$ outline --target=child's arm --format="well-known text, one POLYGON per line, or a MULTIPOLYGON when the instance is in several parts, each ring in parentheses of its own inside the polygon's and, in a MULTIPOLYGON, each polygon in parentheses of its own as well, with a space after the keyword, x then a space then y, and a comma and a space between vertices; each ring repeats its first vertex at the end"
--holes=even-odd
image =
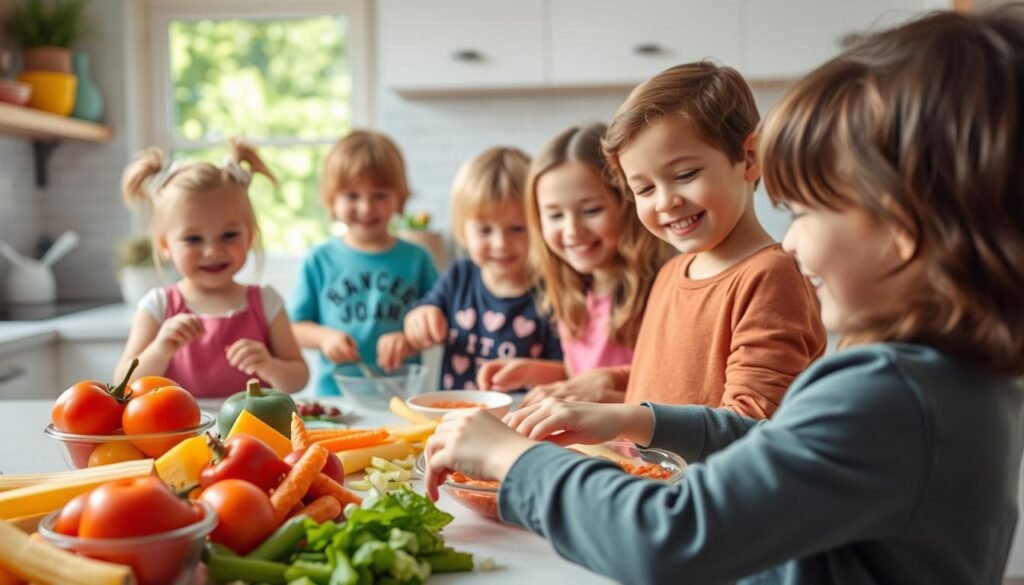
POLYGON ((202 321, 192 314, 178 314, 159 324, 146 310, 139 308, 134 318, 124 352, 116 368, 113 379, 121 379, 127 371, 132 359, 139 358, 139 364, 133 373, 132 380, 149 375, 162 375, 166 370, 175 352, 182 346, 203 333, 202 321))
POLYGON ((285 311, 280 311, 271 324, 269 331, 269 349, 258 341, 249 339, 240 339, 227 348, 228 363, 249 374, 258 376, 267 382, 274 388, 287 392, 296 392, 304 388, 309 379, 309 371, 291 329, 290 322, 285 311))
POLYGON ((360 357, 357 344, 353 338, 344 332, 309 321, 299 321, 291 325, 294 336, 301 347, 319 349, 327 359, 336 364, 359 361, 360 357))
POLYGON ((520 406, 526 406, 538 403, 549 397, 564 399, 578 400, 587 402, 620 403, 624 401, 630 365, 604 368, 597 368, 564 381, 535 386, 524 398, 520 406))
POLYGON ((434 345, 447 342, 448 332, 448 321, 443 311, 437 306, 426 304, 414 309, 407 314, 404 320, 404 337, 412 347, 419 350, 426 349, 434 345))
POLYGON ((485 390, 511 391, 528 386, 544 385, 567 379, 567 369, 562 361, 551 360, 520 358, 490 360, 484 363, 479 367, 477 375, 477 384, 480 389, 485 390))

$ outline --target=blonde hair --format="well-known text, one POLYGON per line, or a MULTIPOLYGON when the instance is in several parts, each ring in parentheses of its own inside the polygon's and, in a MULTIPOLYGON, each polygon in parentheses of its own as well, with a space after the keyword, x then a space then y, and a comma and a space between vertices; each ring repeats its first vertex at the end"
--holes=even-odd
POLYGON ((745 141, 755 130, 759 120, 759 115, 751 89, 740 73, 730 67, 720 66, 708 61, 700 61, 669 68, 637 86, 617 111, 606 132, 602 145, 606 159, 627 193, 631 193, 619 163, 619 156, 636 138, 641 132, 670 116, 680 116, 689 121, 709 145, 725 153, 733 164, 744 161, 745 141))
POLYGON ((362 182, 368 182, 377 188, 392 190, 396 193, 399 201, 398 211, 402 212, 410 194, 406 176, 406 171, 404 159, 397 145, 390 138, 383 134, 365 130, 355 130, 337 142, 332 148, 325 159, 321 189, 321 201, 331 215, 334 198, 347 187, 354 186, 362 182))
MULTIPOLYGON (((217 166, 207 162, 193 161, 167 165, 162 151, 157 148, 150 148, 144 151, 127 167, 122 176, 122 195, 127 206, 131 207, 138 203, 146 205, 149 212, 150 235, 155 248, 166 232, 168 210, 179 198, 201 196, 236 197, 243 210, 244 220, 252 235, 251 249, 258 254, 262 250, 261 234, 254 210, 248 196, 248 189, 253 173, 262 174, 276 184, 276 179, 253 147, 238 139, 231 139, 228 144, 229 154, 223 165, 217 166), (248 169, 242 168, 241 163, 246 163, 248 169)), ((154 253, 154 258, 159 265, 159 255, 154 253)))
POLYGON ((892 29, 868 36, 797 83, 765 119, 759 145, 766 187, 773 201, 841 211, 860 209, 881 224, 906 234, 914 243, 913 258, 925 269, 921 287, 888 306, 859 311, 845 334, 844 345, 883 341, 902 341, 926 344, 999 374, 1024 375, 1024 306, 1019 295, 1024 288, 1024 141, 1024 10, 1020 5, 982 15, 943 11, 892 29))
POLYGON ((461 245, 465 247, 465 222, 469 219, 481 216, 500 213, 506 206, 513 205, 523 209, 525 188, 530 162, 529 156, 521 150, 510 147, 492 147, 463 163, 456 174, 452 189, 452 225, 454 239, 461 245))
POLYGON ((533 261, 540 279, 538 301, 543 312, 553 314, 555 319, 564 325, 574 338, 582 334, 590 320, 585 295, 592 284, 592 277, 580 273, 549 249, 543 240, 537 185, 543 174, 570 162, 582 163, 598 178, 611 196, 620 228, 611 268, 620 276, 613 294, 611 318, 609 324, 609 338, 616 343, 631 347, 635 344, 649 293, 659 269, 676 251, 645 229, 637 216, 632 199, 626 196, 611 175, 601 152, 601 137, 607 128, 601 123, 583 127, 572 127, 558 134, 544 145, 533 160, 527 184, 526 206, 533 261))

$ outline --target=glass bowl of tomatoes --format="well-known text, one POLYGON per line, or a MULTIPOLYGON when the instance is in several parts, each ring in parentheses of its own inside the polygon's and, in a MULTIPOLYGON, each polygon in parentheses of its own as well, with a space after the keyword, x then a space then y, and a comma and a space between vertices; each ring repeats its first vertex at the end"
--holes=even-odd
POLYGON ((114 434, 100 435, 88 435, 65 432, 58 429, 51 423, 44 430, 44 435, 60 442, 65 463, 72 469, 77 469, 152 457, 157 457, 182 441, 189 438, 203 434, 212 428, 216 421, 215 416, 201 410, 198 425, 183 429, 151 433, 133 434, 126 434, 121 430, 114 434))
MULTIPOLYGON (((634 476, 665 483, 676 483, 683 477, 687 464, 683 458, 668 451, 652 448, 640 448, 630 441, 614 440, 597 445, 575 445, 569 449, 582 455, 607 459, 617 464, 625 471, 634 476)), ((480 480, 456 472, 449 475, 441 486, 441 490, 463 506, 485 518, 496 521, 500 521, 498 509, 498 494, 500 490, 500 481, 480 480)), ((415 469, 424 477, 426 469, 425 455, 420 454, 415 463, 415 469)))
MULTIPOLYGON (((138 585, 186 585, 193 582, 193 576, 202 554, 205 541, 218 523, 218 515, 211 505, 201 501, 192 501, 195 521, 173 529, 137 536, 109 538, 88 538, 58 533, 61 511, 54 512, 43 518, 38 527, 38 534, 50 544, 86 557, 106 561, 131 567, 138 585)), ((153 521, 150 516, 159 513, 155 511, 140 516, 116 518, 118 513, 123 514, 124 509, 108 511, 105 515, 110 522, 132 522, 138 524, 137 531, 145 531, 145 523, 153 521)))

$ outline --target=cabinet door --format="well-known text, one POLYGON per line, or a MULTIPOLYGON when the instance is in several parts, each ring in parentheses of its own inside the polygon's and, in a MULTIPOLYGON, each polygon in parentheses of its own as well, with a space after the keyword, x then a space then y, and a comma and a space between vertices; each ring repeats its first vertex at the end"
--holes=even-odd
POLYGON ((744 18, 744 35, 746 39, 746 68, 742 71, 750 79, 783 79, 799 77, 839 53, 843 38, 852 33, 893 25, 917 15, 925 8, 934 8, 934 2, 927 0, 747 0, 744 18))
POLYGON ((633 85, 673 65, 709 58, 721 64, 741 68, 741 0, 637 0, 627 3, 616 0, 550 0, 550 80, 552 85, 633 85))
POLYGON ((0 356, 0 399, 55 399, 67 386, 59 386, 56 373, 55 343, 48 343, 0 356))
POLYGON ((383 87, 400 91, 420 91, 466 89, 506 89, 542 86, 545 81, 544 58, 544 0, 518 0, 511 2, 468 0, 380 0, 378 4, 378 39, 379 71, 383 87))

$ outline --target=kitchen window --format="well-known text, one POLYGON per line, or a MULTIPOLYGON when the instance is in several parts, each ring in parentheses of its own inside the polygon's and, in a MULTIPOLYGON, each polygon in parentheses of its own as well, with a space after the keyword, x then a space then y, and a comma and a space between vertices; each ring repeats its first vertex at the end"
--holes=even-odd
POLYGON ((197 159, 220 163, 226 154, 226 139, 239 135, 256 147, 279 181, 277 187, 259 177, 249 190, 263 234, 264 246, 270 258, 302 253, 329 236, 329 224, 318 198, 322 161, 331 145, 355 126, 365 125, 369 118, 368 37, 365 0, 348 0, 279 2, 223 0, 150 0, 147 5, 148 39, 141 40, 149 48, 148 69, 139 77, 150 80, 148 107, 139 108, 140 145, 155 144, 177 159, 197 159))

